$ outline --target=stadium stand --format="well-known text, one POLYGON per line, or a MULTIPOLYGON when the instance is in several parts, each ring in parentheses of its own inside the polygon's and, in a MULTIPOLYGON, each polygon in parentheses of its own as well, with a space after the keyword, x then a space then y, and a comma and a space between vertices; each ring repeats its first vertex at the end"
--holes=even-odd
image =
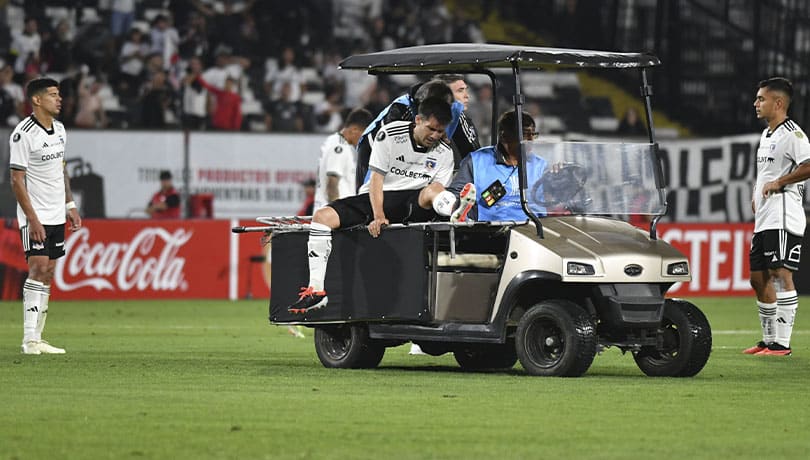
MULTIPOLYGON (((46 74, 64 82, 63 122, 72 127, 80 107, 78 83, 101 85, 97 95, 106 114, 101 128, 182 127, 189 59, 196 57, 203 61, 206 80, 221 88, 227 74, 238 80, 244 118, 242 131, 272 131, 271 112, 294 103, 305 131, 324 130, 323 110, 339 107, 341 114, 360 104, 373 109, 387 97, 396 97, 416 81, 412 75, 376 80, 336 71, 336 63, 346 55, 396 47, 449 41, 472 42, 495 39, 549 46, 654 52, 664 60, 666 71, 653 73, 656 105, 688 130, 663 127, 661 133, 689 132, 702 135, 732 134, 759 128, 748 106, 753 83, 761 77, 778 73, 794 80, 798 92, 792 115, 800 120, 810 117, 810 3, 773 0, 681 0, 674 2, 611 0, 594 9, 581 0, 443 1, 396 2, 389 0, 260 0, 135 0, 131 2, 46 0, 9 0, 0 11, 0 64, 13 70, 12 82, 3 85, 0 101, 0 124, 11 125, 29 109, 13 101, 15 84, 21 86, 34 75, 46 74), (155 111, 148 96, 163 79, 167 83, 159 90, 163 111, 155 111), (284 81, 290 83, 288 102, 280 101, 284 81), (163 123, 152 122, 147 114, 161 112, 163 123)), ((542 130, 550 134, 570 132, 605 135, 616 131, 619 117, 627 109, 622 93, 636 94, 639 82, 616 80, 602 93, 568 72, 527 74, 527 106, 534 111, 542 130)), ((488 82, 472 78, 473 93, 488 82)))

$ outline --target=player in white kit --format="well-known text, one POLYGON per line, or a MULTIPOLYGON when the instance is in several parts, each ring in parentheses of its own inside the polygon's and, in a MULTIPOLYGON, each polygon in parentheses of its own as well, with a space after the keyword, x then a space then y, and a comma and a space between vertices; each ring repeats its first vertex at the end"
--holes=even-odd
POLYGON ((72 231, 81 227, 81 219, 74 203, 65 166, 66 133, 63 124, 55 118, 61 110, 61 99, 57 81, 47 78, 39 78, 28 82, 25 93, 34 111, 14 128, 10 138, 10 158, 11 186, 17 202, 17 216, 22 242, 29 268, 29 275, 23 286, 23 331, 22 354, 63 354, 65 350, 51 345, 41 338, 48 312, 51 283, 57 259, 65 255, 64 243, 66 216, 70 221, 72 231))
POLYGON ((316 210, 335 200, 355 195, 355 176, 357 157, 355 146, 366 127, 373 119, 372 113, 359 107, 349 113, 342 129, 328 137, 321 147, 321 155, 319 161, 317 182, 314 203, 314 209, 316 210))
POLYGON ((752 208, 755 214, 755 225, 750 254, 750 282, 756 293, 763 340, 742 352, 746 354, 786 356, 791 354, 790 342, 798 302, 798 298, 791 274, 798 269, 806 220, 803 207, 804 181, 810 178, 810 143, 805 133, 787 114, 792 95, 792 83, 779 76, 760 81, 754 105, 758 118, 766 121, 768 126, 763 132, 757 153, 757 177, 752 199, 752 208))

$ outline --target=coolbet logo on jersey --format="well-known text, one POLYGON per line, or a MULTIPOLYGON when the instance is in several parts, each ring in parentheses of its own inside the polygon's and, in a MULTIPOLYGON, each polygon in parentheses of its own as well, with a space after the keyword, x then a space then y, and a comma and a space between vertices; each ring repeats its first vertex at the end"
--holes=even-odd
POLYGON ((401 169, 396 167, 390 167, 390 173, 400 176, 409 178, 424 179, 430 179, 431 177, 430 175, 422 172, 414 171, 405 169, 401 169))
POLYGON ((57 159, 62 159, 64 156, 64 151, 59 151, 61 152, 54 153, 52 154, 42 155, 41 160, 44 161, 52 160, 57 159))

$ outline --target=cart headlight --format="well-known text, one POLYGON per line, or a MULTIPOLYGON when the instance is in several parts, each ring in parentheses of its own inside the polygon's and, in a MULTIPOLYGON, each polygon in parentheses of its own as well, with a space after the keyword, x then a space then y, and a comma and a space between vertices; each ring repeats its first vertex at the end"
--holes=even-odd
POLYGON ((589 264, 574 262, 567 262, 567 275, 594 275, 595 271, 593 266, 589 264))
POLYGON ((667 270, 667 274, 669 275, 682 276, 689 275, 689 269, 688 262, 684 261, 684 262, 673 263, 668 265, 667 270))

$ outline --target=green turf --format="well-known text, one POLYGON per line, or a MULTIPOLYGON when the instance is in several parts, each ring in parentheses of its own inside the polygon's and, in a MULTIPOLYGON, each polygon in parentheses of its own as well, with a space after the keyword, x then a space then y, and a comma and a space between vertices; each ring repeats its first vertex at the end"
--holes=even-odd
MULTIPOLYGON (((267 325, 264 301, 52 302, 46 337, 69 352, 62 356, 22 356, 19 352, 21 329, 21 303, 0 302, 0 459, 249 458, 464 458, 674 458, 806 458, 810 447, 810 401, 810 318, 799 313, 793 342, 794 356, 786 358, 743 356, 740 350, 758 340, 758 326, 753 299, 696 299, 715 329, 714 350, 706 368, 695 379, 648 378, 639 371, 630 356, 611 349, 597 357, 586 376, 574 379, 529 377, 517 366, 509 373, 461 373, 452 357, 409 356, 407 346, 389 349, 378 370, 325 370, 314 353, 310 329, 306 339, 291 338, 284 328, 267 325)), ((801 298, 800 305, 810 306, 810 298, 801 298)))

